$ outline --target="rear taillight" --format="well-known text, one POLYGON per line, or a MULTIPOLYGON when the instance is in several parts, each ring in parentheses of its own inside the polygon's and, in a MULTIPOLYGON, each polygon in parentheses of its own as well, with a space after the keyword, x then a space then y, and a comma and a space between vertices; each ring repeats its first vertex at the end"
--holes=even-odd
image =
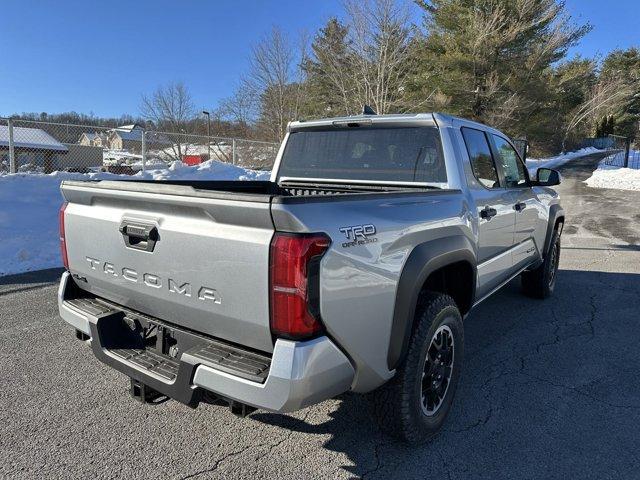
POLYGON ((314 337, 323 330, 319 314, 319 261, 330 245, 330 239, 322 234, 298 234, 276 233, 271 241, 270 264, 270 282, 271 302, 270 323, 271 331, 274 336, 295 339, 314 337))
POLYGON ((67 206, 67 202, 64 202, 61 206, 59 212, 59 222, 60 242, 61 254, 63 262, 65 269, 69 270, 69 266, 67 253, 65 231, 65 211, 67 206))

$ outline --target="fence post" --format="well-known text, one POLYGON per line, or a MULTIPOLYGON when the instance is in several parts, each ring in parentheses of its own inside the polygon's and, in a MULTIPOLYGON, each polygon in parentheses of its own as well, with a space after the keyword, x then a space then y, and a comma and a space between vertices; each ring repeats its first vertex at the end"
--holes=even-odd
POLYGON ((630 137, 627 137, 625 140, 625 150, 624 167, 627 168, 628 168, 629 159, 630 153, 630 137))
POLYGON ((232 164, 235 165, 236 163, 236 140, 234 137, 232 140, 232 164))
POLYGON ((146 134, 147 132, 143 130, 142 135, 141 149, 142 161, 142 172, 144 173, 146 170, 146 134))
POLYGON ((8 124, 9 148, 9 163, 10 161, 9 169, 10 173, 14 174, 17 172, 17 168, 15 154, 14 144, 14 140, 13 121, 9 118, 7 122, 8 124))

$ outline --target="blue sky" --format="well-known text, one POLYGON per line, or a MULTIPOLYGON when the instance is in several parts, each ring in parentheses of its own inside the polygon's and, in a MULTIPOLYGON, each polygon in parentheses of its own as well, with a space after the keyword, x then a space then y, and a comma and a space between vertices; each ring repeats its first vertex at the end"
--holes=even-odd
MULTIPOLYGON (((159 85, 172 81, 185 81, 198 107, 213 108, 219 99, 231 94, 241 73, 246 70, 250 46, 274 25, 278 25, 295 37, 302 29, 312 33, 332 15, 341 15, 341 0, 180 0, 114 0, 95 2, 68 0, 4 0, 2 4, 0 30, 0 115, 24 112, 51 112, 75 111, 105 116, 118 116, 124 113, 137 114, 141 94, 151 92, 159 85)), ((567 7, 576 20, 590 22, 595 28, 573 52, 588 56, 603 54, 617 47, 640 46, 640 9, 636 0, 567 0, 567 7)))

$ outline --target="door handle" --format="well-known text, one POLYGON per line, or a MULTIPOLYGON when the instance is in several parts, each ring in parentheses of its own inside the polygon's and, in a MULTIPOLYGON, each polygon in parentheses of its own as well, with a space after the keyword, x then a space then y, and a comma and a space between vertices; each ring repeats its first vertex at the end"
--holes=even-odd
POLYGON ((488 206, 485 207, 485 208, 480 211, 480 217, 488 220, 493 217, 497 215, 497 210, 488 206))
POLYGON ((519 202, 514 205, 514 209, 519 212, 525 209, 526 207, 526 203, 520 202, 519 202))

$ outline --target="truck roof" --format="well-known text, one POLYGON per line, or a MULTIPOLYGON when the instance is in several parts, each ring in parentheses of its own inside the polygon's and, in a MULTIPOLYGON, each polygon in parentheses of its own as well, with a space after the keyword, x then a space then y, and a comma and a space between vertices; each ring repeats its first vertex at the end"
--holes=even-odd
POLYGON ((424 113, 406 114, 363 115, 344 116, 307 120, 301 120, 290 122, 288 126, 288 131, 295 131, 303 129, 310 128, 353 123, 363 123, 396 125, 399 124, 442 126, 450 126, 463 124, 470 127, 480 128, 502 134, 493 127, 471 120, 437 112, 424 113))

